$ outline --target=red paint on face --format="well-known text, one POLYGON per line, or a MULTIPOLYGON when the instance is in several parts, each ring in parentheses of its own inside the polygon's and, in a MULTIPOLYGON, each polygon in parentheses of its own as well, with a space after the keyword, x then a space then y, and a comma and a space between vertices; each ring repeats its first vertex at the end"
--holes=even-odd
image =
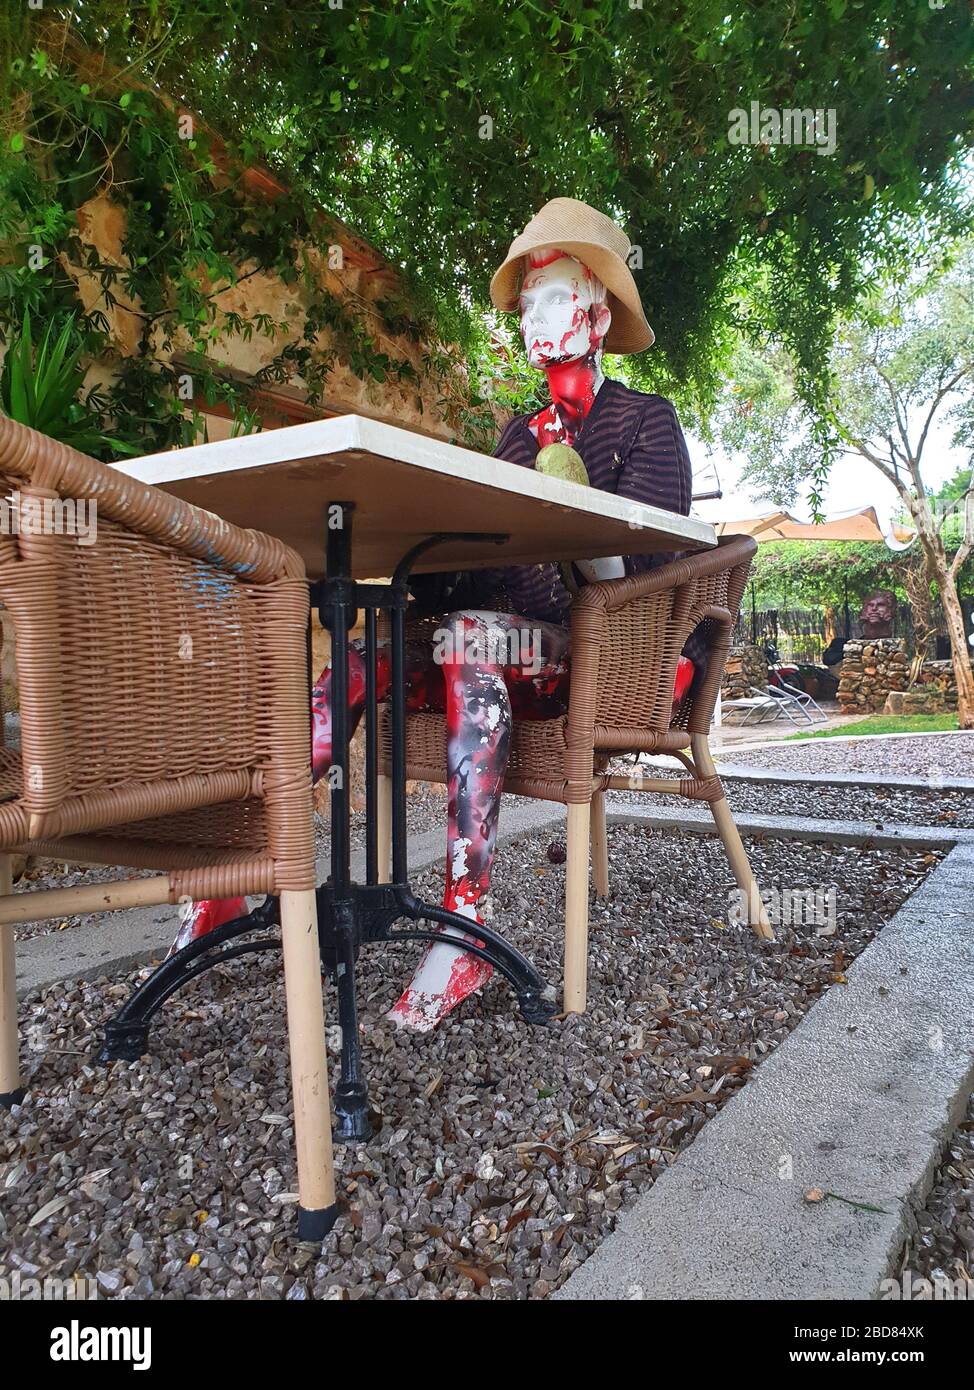
MULTIPOLYGON (((559 352, 559 357, 562 358, 568 355, 570 340, 586 328, 586 321, 589 317, 588 313, 577 302, 577 296, 573 296, 576 302, 570 326, 560 339, 559 352)), ((589 324, 590 330, 589 335, 591 339, 591 328, 589 324)))
MULTIPOLYGON (((571 316, 567 329, 559 331, 557 344, 536 336, 526 343, 530 360, 545 371, 553 403, 535 415, 527 424, 541 447, 560 441, 572 446, 593 403, 601 380, 600 359, 605 330, 601 288, 590 270, 579 263, 577 276, 573 271, 571 279, 571 316), (581 302, 583 285, 590 290, 586 303, 581 302), (578 350, 587 338, 588 348, 583 357, 578 350)), ((564 253, 547 253, 528 256, 529 274, 525 277, 524 288, 535 288, 544 282, 543 274, 533 277, 538 284, 532 285, 532 273, 562 258, 564 253)), ((531 310, 522 298, 522 325, 531 310)))

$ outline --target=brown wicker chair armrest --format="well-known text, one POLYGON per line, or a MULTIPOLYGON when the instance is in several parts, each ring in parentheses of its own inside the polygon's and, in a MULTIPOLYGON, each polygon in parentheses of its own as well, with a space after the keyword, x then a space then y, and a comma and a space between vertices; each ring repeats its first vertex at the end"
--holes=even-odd
POLYGON ((138 480, 0 415, 0 475, 21 481, 39 491, 96 502, 98 514, 129 529, 229 572, 246 581, 266 582, 280 576, 300 577, 305 571, 299 555, 275 538, 231 525, 220 518, 138 480))

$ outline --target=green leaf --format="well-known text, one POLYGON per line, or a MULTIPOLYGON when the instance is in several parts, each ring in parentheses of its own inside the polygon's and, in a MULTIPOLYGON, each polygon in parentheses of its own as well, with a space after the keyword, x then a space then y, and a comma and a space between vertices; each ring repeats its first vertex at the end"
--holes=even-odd
POLYGON ((23 151, 25 144, 25 138, 23 132, 17 131, 12 134, 9 142, 11 150, 15 153, 23 151))
POLYGON ((21 358, 17 351, 9 351, 4 371, 5 391, 5 403, 13 420, 25 425, 32 425, 33 422, 26 391, 21 358))

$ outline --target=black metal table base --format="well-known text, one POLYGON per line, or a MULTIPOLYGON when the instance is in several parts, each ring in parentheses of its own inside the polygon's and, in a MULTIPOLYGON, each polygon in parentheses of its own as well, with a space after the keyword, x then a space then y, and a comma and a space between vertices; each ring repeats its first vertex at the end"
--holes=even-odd
POLYGON ((243 917, 228 921, 171 955, 148 976, 105 1027, 103 1044, 97 1059, 103 1063, 115 1060, 134 1061, 148 1052, 149 1023, 165 1002, 186 984, 211 968, 249 953, 281 949, 281 938, 264 936, 252 941, 241 942, 240 938, 256 931, 264 932, 280 924, 277 898, 268 897, 257 909, 243 917))
MULTIPOLYGON (((531 963, 498 933, 459 914, 417 899, 408 885, 405 783, 405 617, 410 567, 425 550, 455 536, 435 535, 412 549, 401 561, 389 586, 364 583, 351 579, 351 504, 332 503, 326 513, 327 579, 312 587, 312 600, 332 638, 332 767, 340 774, 331 780, 331 876, 317 891, 322 969, 335 980, 342 1041, 341 1080, 333 1095, 336 1140, 366 1140, 371 1133, 367 1085, 362 1074, 355 969, 362 944, 404 940, 441 941, 455 933, 462 938, 462 949, 490 963, 512 983, 523 1017, 532 1024, 545 1024, 554 1012, 545 982, 531 963), (352 882, 350 871, 349 743, 352 731, 348 715, 348 637, 357 609, 365 609, 365 691, 366 884, 352 882), (378 769, 378 708, 375 667, 378 646, 376 616, 379 609, 389 610, 391 631, 392 817, 392 882, 379 882, 377 792, 378 769), (395 925, 405 919, 406 923, 432 922, 441 930, 395 925)), ((280 923, 276 899, 269 898, 253 912, 221 926, 172 955, 149 976, 107 1026, 99 1060, 136 1059, 147 1050, 150 1021, 159 1008, 181 987, 207 970, 248 953, 280 949, 280 937, 265 934, 280 923)), ((301 1238, 320 1240, 334 1222, 333 1208, 322 1212, 300 1212, 298 1228, 316 1233, 301 1238)), ((502 536, 461 534, 466 541, 497 542, 502 536)))
POLYGON ((323 966, 337 981, 339 1023, 342 1031, 342 1075, 332 1098, 337 1141, 365 1141, 372 1133, 367 1090, 361 1075, 354 971, 360 947, 366 943, 414 940, 440 942, 456 933, 464 950, 486 961, 507 978, 514 989, 523 1018, 531 1024, 547 1024, 555 1009, 545 996, 549 993, 545 982, 529 960, 499 934, 463 916, 418 900, 406 883, 356 885, 353 899, 337 895, 332 883, 318 889, 318 912, 323 966), (409 922, 434 921, 442 930, 394 925, 404 918, 409 922))
MULTIPOLYGON (((341 910, 330 883, 317 889, 320 953, 323 972, 336 982, 343 1042, 343 1060, 358 1047, 349 1048, 344 1028, 355 1026, 355 969, 362 944, 408 940, 443 941, 442 931, 394 925, 403 918, 413 922, 428 920, 463 934, 462 949, 490 963, 510 982, 526 1023, 545 1024, 554 1012, 543 978, 519 951, 487 926, 475 925, 463 916, 418 900, 406 884, 359 885, 351 913, 341 910), (480 946, 468 936, 474 930, 480 946)), ((251 953, 281 950, 280 935, 268 936, 267 931, 279 925, 278 899, 269 897, 251 913, 223 924, 170 956, 146 978, 106 1027, 98 1061, 136 1060, 148 1051, 150 1021, 179 989, 208 970, 251 953)), ((371 1132, 367 1091, 351 1058, 333 1098, 336 1140, 367 1140, 371 1132)))

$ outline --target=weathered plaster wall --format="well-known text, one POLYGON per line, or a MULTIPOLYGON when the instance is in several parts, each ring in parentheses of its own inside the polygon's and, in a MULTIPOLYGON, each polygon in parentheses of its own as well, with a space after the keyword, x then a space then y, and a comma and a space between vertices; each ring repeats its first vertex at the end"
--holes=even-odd
MULTIPOLYGON (((295 247, 295 264, 305 255, 318 283, 356 314, 365 314, 378 350, 395 360, 407 360, 414 369, 417 379, 402 383, 390 372, 384 382, 359 378, 340 354, 327 374, 324 406, 327 412, 362 412, 451 440, 456 432, 426 368, 423 344, 386 332, 380 314, 372 307, 396 290, 396 274, 350 233, 337 225, 323 230, 321 244, 295 247), (342 269, 329 269, 328 246, 342 247, 342 269)), ((210 360, 248 378, 260 372, 288 345, 299 341, 309 294, 300 283, 288 285, 272 274, 261 272, 239 281, 217 295, 220 309, 247 318, 266 313, 276 323, 294 326, 274 337, 255 333, 249 342, 237 335, 225 335, 213 341, 210 360)), ((138 355, 143 325, 140 302, 127 295, 117 281, 111 288, 117 304, 107 305, 97 275, 62 256, 63 269, 77 282, 79 295, 88 310, 99 309, 107 318, 113 348, 121 358, 138 355)), ((79 208, 80 242, 94 250, 102 261, 126 268, 128 263, 124 250, 125 208, 100 195, 79 208)), ((336 350, 336 344, 326 328, 314 343, 323 354, 336 350)), ((287 394, 302 398, 307 384, 296 374, 286 385, 287 394)), ((154 353, 165 354, 162 326, 154 328, 150 342, 154 353)), ((111 375, 110 363, 93 368, 92 380, 111 375)), ((175 353, 191 350, 189 335, 175 343, 175 353)), ((237 269, 242 276, 253 268, 242 263, 237 269)), ((464 371, 458 358, 457 372, 464 371)))

